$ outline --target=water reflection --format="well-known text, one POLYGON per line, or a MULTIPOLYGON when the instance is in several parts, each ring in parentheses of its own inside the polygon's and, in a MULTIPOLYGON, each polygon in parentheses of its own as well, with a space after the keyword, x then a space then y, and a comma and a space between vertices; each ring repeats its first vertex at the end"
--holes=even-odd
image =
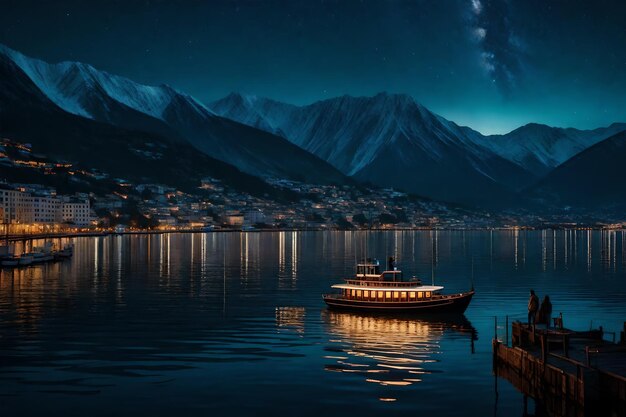
POLYGON ((304 322, 306 309, 303 307, 276 307, 275 314, 276 312, 276 324, 279 330, 292 330, 300 334, 304 334, 304 322))
MULTIPOLYGON (((342 312, 324 311, 323 320, 327 326, 330 339, 324 358, 332 362, 325 365, 327 371, 356 374, 366 382, 387 386, 408 386, 422 381, 426 375, 436 372, 430 365, 444 359, 440 343, 445 332, 457 332, 468 335, 468 353, 472 351, 477 333, 469 321, 463 315, 444 318, 439 317, 425 318, 386 316, 342 312)), ((396 400, 384 396, 381 400, 396 400)))
MULTIPOLYGON (((340 414, 358 412, 362 417, 380 415, 381 407, 410 409, 409 398, 419 398, 419 407, 446 415, 461 414, 460 405, 470 405, 477 416, 489 414, 493 402, 483 398, 492 393, 491 344, 495 316, 520 314, 524 318, 529 287, 552 298, 555 312, 563 312, 569 327, 581 329, 601 325, 609 331, 621 331, 626 310, 626 239, 624 231, 445 231, 224 233, 114 236, 74 239, 74 258, 61 262, 0 271, 0 409, 31 410, 20 415, 40 415, 48 411, 37 407, 52 404, 56 416, 75 406, 75 415, 92 415, 93 409, 114 410, 119 399, 152 398, 151 404, 141 404, 151 412, 177 414, 181 400, 214 415, 232 415, 231 403, 245 403, 251 395, 279 414, 296 414, 313 401, 326 408, 331 403, 340 414), (466 314, 471 321, 367 316, 327 311, 319 295, 353 272, 356 259, 368 255, 382 258, 394 255, 406 276, 416 275, 429 282, 433 271, 436 282, 451 292, 467 290, 473 274, 477 294, 466 314), (474 326, 485 336, 476 342, 476 355, 471 356, 474 326), (91 403, 76 401, 78 395, 92 394, 91 403), (43 385, 65 394, 41 394, 43 385), (154 395, 155 387, 162 387, 164 395, 154 395), (77 394, 65 400, 71 387, 77 394)), ((519 415, 522 396, 511 387, 501 383, 499 415, 519 415)))

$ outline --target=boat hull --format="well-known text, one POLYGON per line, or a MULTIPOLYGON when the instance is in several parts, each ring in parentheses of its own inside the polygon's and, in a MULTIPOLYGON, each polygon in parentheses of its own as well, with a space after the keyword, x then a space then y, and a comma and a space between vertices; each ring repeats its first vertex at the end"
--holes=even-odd
POLYGON ((467 308, 474 294, 474 290, 469 292, 432 298, 428 300, 401 302, 384 302, 353 300, 334 295, 324 295, 323 298, 329 308, 341 310, 362 311, 404 313, 416 314, 449 313, 463 313, 467 308))

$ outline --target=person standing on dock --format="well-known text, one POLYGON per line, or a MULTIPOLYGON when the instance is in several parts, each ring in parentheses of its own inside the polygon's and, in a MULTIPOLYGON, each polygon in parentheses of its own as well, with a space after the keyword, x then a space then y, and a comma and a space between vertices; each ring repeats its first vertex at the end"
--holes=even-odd
POLYGON ((530 292, 530 296, 528 304, 528 325, 530 326, 536 322, 536 316, 539 305, 539 300, 535 293, 533 289, 531 289, 530 292))
POLYGON ((396 263, 395 258, 390 256, 388 260, 388 270, 391 271, 395 271, 396 269, 396 263))
POLYGON ((550 327, 552 308, 552 304, 548 295, 546 295, 543 300, 537 314, 537 322, 546 324, 546 328, 550 327))

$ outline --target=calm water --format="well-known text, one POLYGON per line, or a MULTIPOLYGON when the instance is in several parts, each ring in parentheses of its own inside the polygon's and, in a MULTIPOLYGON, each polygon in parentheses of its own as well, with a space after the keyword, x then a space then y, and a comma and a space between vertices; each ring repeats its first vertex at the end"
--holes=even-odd
POLYGON ((408 411, 438 411, 445 415, 522 415, 523 397, 508 383, 499 379, 497 401, 491 367, 491 340, 494 334, 494 316, 524 318, 529 288, 551 296, 555 313, 563 312, 565 326, 584 329, 601 325, 608 331, 619 331, 626 316, 626 235, 622 232, 430 232, 355 232, 224 233, 76 238, 74 258, 67 262, 0 272, 0 412, 15 412, 19 415, 159 415, 354 415, 404 414, 408 411), (327 312, 320 297, 331 284, 352 273, 355 258, 367 252, 372 257, 395 256, 407 276, 416 275, 429 282, 434 268, 435 280, 449 291, 467 290, 473 280, 477 293, 464 317, 452 319, 412 319, 327 312))

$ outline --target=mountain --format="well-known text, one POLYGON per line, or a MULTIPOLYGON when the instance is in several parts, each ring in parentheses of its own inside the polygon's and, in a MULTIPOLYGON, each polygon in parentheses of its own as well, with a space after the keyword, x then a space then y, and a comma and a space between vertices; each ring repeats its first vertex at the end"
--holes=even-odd
POLYGON ((246 95, 238 93, 232 93, 227 96, 211 103, 207 106, 215 113, 244 124, 250 126, 285 137, 294 135, 288 135, 282 130, 282 126, 288 125, 290 117, 300 108, 294 105, 252 95, 246 95))
POLYGON ((66 160, 85 168, 93 168, 108 172, 112 176, 140 182, 155 182, 176 186, 185 191, 195 190, 201 178, 209 176, 222 180, 225 184, 254 195, 268 195, 276 198, 291 197, 254 176, 243 173, 233 166, 200 153, 188 143, 152 133, 123 128, 67 112, 55 104, 17 63, 5 54, 0 54, 0 135, 21 142, 31 142, 34 150, 59 160, 66 160))
POLYGON ((626 129, 626 123, 615 123, 607 127, 590 130, 580 130, 572 128, 557 128, 535 123, 531 123, 514 130, 504 135, 481 136, 474 136, 475 142, 488 148, 497 154, 540 176, 546 175, 553 169, 585 149, 626 129))
POLYGON ((626 132, 621 132, 598 143, 579 153, 555 169, 537 184, 527 191, 533 195, 559 207, 568 206, 583 208, 601 209, 607 211, 614 209, 619 209, 623 211, 626 207, 626 171, 623 166, 626 159, 626 132))
POLYGON ((6 47, 0 47, 0 55, 17 65, 46 97, 60 108, 74 115, 128 129, 155 133, 172 139, 180 143, 187 142, 207 155, 231 164, 247 173, 263 177, 271 176, 315 183, 346 183, 348 179, 328 163, 294 145, 282 137, 216 115, 195 99, 166 85, 156 86, 141 85, 125 78, 100 71, 87 64, 71 62, 52 64, 27 57, 6 47))
POLYGON ((217 114, 285 137, 295 144, 327 161, 347 175, 382 186, 392 186, 437 199, 474 204, 502 204, 514 200, 513 190, 524 186, 536 178, 531 173, 476 142, 467 130, 434 114, 407 95, 381 93, 373 97, 359 97, 345 96, 317 102, 306 106, 294 106, 262 98, 233 94, 207 105, 217 114))

